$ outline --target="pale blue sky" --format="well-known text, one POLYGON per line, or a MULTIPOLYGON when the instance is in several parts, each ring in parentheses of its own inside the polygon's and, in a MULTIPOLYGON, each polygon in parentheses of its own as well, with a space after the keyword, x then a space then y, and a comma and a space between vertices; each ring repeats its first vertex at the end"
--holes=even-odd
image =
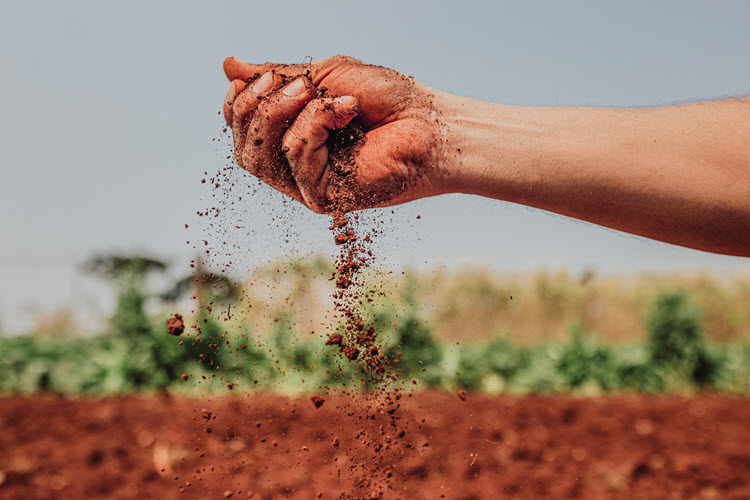
MULTIPOLYGON (((204 234, 192 213, 214 204, 200 181, 203 171, 213 172, 225 165, 226 142, 211 142, 223 126, 217 113, 226 89, 220 61, 229 54, 252 60, 299 61, 342 53, 397 69, 441 90, 498 103, 542 106, 647 106, 745 94, 750 91, 750 2, 389 2, 85 2, 69 0, 62 2, 1 2, 0 27, 2 91, 0 95, 0 235, 0 269, 5 285, 0 290, 0 323, 7 331, 27 328, 33 310, 71 304, 93 316, 107 313, 101 287, 78 273, 79 262, 95 251, 142 249, 170 258, 183 270, 193 251, 184 241, 204 234)), ((416 202, 387 213, 380 265, 397 267, 406 264, 493 265, 502 272, 546 266, 617 272, 705 269, 728 273, 750 270, 750 260, 715 256, 641 239, 510 204, 462 196, 450 196, 416 202)), ((238 273, 269 257, 287 254, 294 250, 332 252, 326 219, 280 202, 281 196, 239 174, 236 192, 246 194, 222 223, 229 228, 241 217, 248 230, 230 233, 238 273)))

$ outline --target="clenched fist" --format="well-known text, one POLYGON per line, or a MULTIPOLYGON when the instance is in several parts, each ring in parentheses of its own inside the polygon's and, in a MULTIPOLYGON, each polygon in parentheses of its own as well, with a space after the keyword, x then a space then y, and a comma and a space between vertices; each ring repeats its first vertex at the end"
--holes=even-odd
POLYGON ((298 200, 318 213, 392 205, 444 192, 443 148, 438 92, 396 71, 370 65, 346 56, 337 56, 308 64, 285 65, 270 63, 259 65, 247 63, 231 57, 224 61, 224 70, 231 83, 224 104, 224 115, 233 132, 235 158, 240 166, 278 190, 298 200))

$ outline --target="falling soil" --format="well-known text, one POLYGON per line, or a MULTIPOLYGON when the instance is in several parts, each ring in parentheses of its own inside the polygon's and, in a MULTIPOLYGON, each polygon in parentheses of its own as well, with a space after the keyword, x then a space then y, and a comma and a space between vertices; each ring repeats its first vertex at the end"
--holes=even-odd
POLYGON ((386 373, 386 361, 377 342, 377 331, 374 324, 368 324, 363 318, 361 307, 363 303, 371 301, 375 290, 363 289, 360 279, 362 269, 370 264, 374 254, 368 247, 370 239, 360 239, 355 229, 359 216, 339 212, 334 215, 333 223, 330 227, 334 234, 335 242, 341 248, 335 262, 335 270, 331 277, 336 287, 333 296, 335 309, 339 317, 344 318, 344 325, 336 331, 332 332, 326 342, 327 345, 335 345, 348 360, 358 363, 361 371, 369 381, 381 381, 386 373))
MULTIPOLYGON (((366 139, 361 125, 356 118, 343 129, 331 132, 328 141, 331 196, 327 208, 333 241, 336 245, 335 270, 330 277, 333 302, 331 322, 319 333, 321 350, 332 345, 331 354, 336 359, 330 367, 334 380, 344 371, 347 378, 352 362, 358 368, 361 383, 378 390, 351 396, 344 408, 332 401, 328 386, 318 387, 315 392, 326 394, 310 396, 305 406, 321 415, 335 406, 336 422, 321 420, 320 425, 334 431, 343 427, 360 429, 354 440, 346 439, 347 433, 337 433, 329 438, 329 446, 346 454, 346 465, 336 463, 336 483, 356 484, 357 492, 385 492, 394 474, 395 460, 386 467, 373 458, 403 446, 408 427, 400 411, 404 396, 400 390, 388 386, 399 375, 391 370, 378 339, 377 320, 367 321, 362 309, 378 292, 365 286, 362 272, 374 262, 373 239, 378 232, 375 228, 363 229, 359 215, 353 211, 363 205, 363 194, 356 187, 356 154, 366 139)), ((232 192, 245 189, 245 181, 238 184, 234 165, 230 164, 211 177, 206 173, 201 182, 211 189, 214 206, 196 211, 197 215, 208 220, 205 237, 191 243, 200 256, 189 263, 193 273, 191 289, 198 307, 190 312, 196 317, 180 346, 193 352, 197 360, 210 374, 183 375, 183 380, 192 382, 195 386, 221 380, 230 389, 245 392, 258 386, 236 382, 214 353, 225 344, 236 356, 246 355, 246 345, 229 345, 232 337, 219 321, 231 319, 230 309, 237 306, 252 307, 249 303, 221 304, 210 299, 238 286, 225 278, 232 263, 230 259, 220 272, 212 266, 215 256, 229 257, 233 254, 226 242, 233 240, 232 229, 246 229, 242 221, 248 214, 233 213, 233 201, 249 194, 232 192)), ((265 436, 261 441, 277 453, 281 452, 279 444, 290 431, 263 425, 265 436)), ((239 461, 230 463, 209 455, 201 457, 201 468, 227 472, 240 466, 239 461)), ((214 415, 202 419, 201 433, 214 436, 219 430, 214 415)), ((177 335, 183 333, 185 326, 179 314, 167 321, 168 332, 177 335)), ((282 211, 273 219, 279 238, 287 237, 284 221, 290 216, 282 211)), ((320 457, 319 450, 302 444, 303 452, 314 461, 320 457)), ((251 338, 241 335, 245 342, 263 348, 261 335, 251 338)), ((229 492, 235 497, 246 497, 236 488, 216 489, 217 494, 229 492)), ((335 97, 323 88, 317 88, 317 97, 335 97)), ((236 245, 245 254, 248 244, 236 245)), ((261 75, 255 75, 246 82, 250 85, 261 75)), ((286 83, 294 77, 280 75, 286 83)), ((252 373, 252 361, 244 368, 252 373)), ((186 492, 186 483, 180 482, 186 492)))
POLYGON ((343 327, 330 335, 326 345, 337 345, 344 358, 358 363, 361 372, 368 382, 382 382, 386 377, 395 378, 394 374, 387 371, 387 360, 377 342, 378 331, 375 324, 369 324, 364 320, 361 308, 364 303, 372 301, 372 296, 377 291, 364 289, 360 280, 362 270, 373 261, 373 253, 370 247, 372 242, 370 235, 360 235, 358 229, 359 215, 350 213, 352 209, 361 204, 361 194, 352 181, 357 166, 354 160, 358 149, 365 139, 355 119, 344 129, 332 132, 328 140, 329 158, 328 167, 331 174, 332 195, 329 208, 332 218, 330 229, 333 233, 335 243, 340 249, 335 262, 336 269, 331 277, 337 287, 333 297, 335 310, 344 320, 343 327))
POLYGON ((180 336, 184 331, 185 327, 183 322, 182 315, 175 313, 174 317, 167 319, 167 332, 172 335, 176 336, 180 336))
MULTIPOLYGON (((376 206, 382 198, 391 198, 394 193, 368 193, 359 188, 356 157, 366 139, 362 123, 355 117, 346 127, 331 132, 327 142, 329 156, 326 169, 329 174, 329 198, 325 210, 331 218, 330 229, 337 250, 334 265, 335 269, 330 276, 333 302, 333 317, 323 332, 325 344, 332 347, 331 355, 338 358, 331 369, 334 380, 344 371, 348 375, 352 362, 358 370, 360 383, 373 391, 358 393, 356 387, 345 404, 331 394, 328 386, 318 387, 315 392, 325 392, 325 397, 316 394, 309 397, 304 411, 314 410, 320 415, 335 415, 335 420, 321 418, 319 426, 337 434, 329 437, 330 446, 347 456, 332 459, 336 477, 333 486, 343 481, 361 496, 378 498, 390 491, 393 480, 399 473, 399 457, 428 448, 428 444, 412 442, 410 436, 414 424, 403 414, 402 405, 411 395, 390 384, 400 376, 392 367, 397 360, 387 359, 380 341, 377 319, 369 320, 364 308, 380 293, 367 286, 362 272, 374 263, 373 240, 378 231, 373 228, 364 229, 356 209, 366 206, 376 206)), ((225 375, 211 353, 224 344, 241 355, 246 346, 239 349, 231 345, 225 334, 208 327, 217 315, 212 312, 213 302, 206 304, 201 289, 230 287, 230 283, 202 268, 204 262, 219 254, 231 256, 225 241, 217 248, 208 248, 208 237, 193 246, 199 248, 202 256, 189 264, 195 270, 196 299, 199 304, 199 318, 180 345, 194 350, 205 368, 217 372, 192 378, 196 385, 215 377, 232 389, 235 382, 223 380, 225 375)), ((228 199, 236 183, 231 164, 212 177, 206 175, 218 206, 228 199)), ((262 426, 267 435, 260 441, 278 454, 280 441, 293 433, 291 429, 262 426)), ((287 175, 286 183, 295 183, 280 149, 264 159, 282 175, 287 175)), ((224 207, 212 206, 196 213, 201 217, 231 219, 224 207)), ((202 432, 213 436, 218 429, 215 415, 203 418, 202 432)), ((213 457, 202 466, 219 469, 238 468, 241 461, 229 466, 213 457)), ((301 443, 301 451, 311 460, 319 460, 323 455, 313 455, 315 448, 301 443)), ((184 331, 180 315, 167 321, 170 333, 176 332, 177 320, 184 331)), ((318 87, 316 98, 336 98, 326 88, 318 87)), ((216 492, 244 496, 238 488, 216 489, 216 492)), ((276 73, 282 85, 299 76, 276 73)), ((261 75, 257 74, 247 79, 246 86, 252 85, 261 75)), ((276 226, 283 232, 283 214, 278 214, 282 222, 276 226)), ((246 227, 234 222, 230 222, 237 230, 246 227)), ((255 138, 255 146, 263 145, 263 139, 255 138)), ((329 491, 323 489, 320 496, 329 497, 329 491)), ((188 483, 180 482, 185 492, 188 483)), ((239 391, 253 388, 238 386, 239 391)), ((216 226, 209 222, 209 232, 216 226)), ((225 317, 230 318, 229 305, 225 317)), ((229 409, 227 417, 233 418, 229 409)))
POLYGON ((473 395, 461 404, 455 404, 455 395, 424 392, 405 399, 403 433, 391 434, 377 452, 366 440, 386 421, 383 414, 362 412, 346 395, 329 395, 325 407, 315 408, 308 397, 294 398, 264 394, 197 400, 158 395, 107 398, 15 397, 0 399, 0 498, 68 499, 115 498, 209 499, 227 497, 248 499, 369 498, 395 499, 576 498, 627 499, 680 498, 740 499, 750 497, 750 451, 743 437, 750 434, 750 399, 706 394, 694 397, 621 395, 595 398, 473 395), (376 481, 367 481, 370 470, 360 465, 367 459, 378 473, 376 481))
MULTIPOLYGON (((358 363, 364 382, 376 383, 396 378, 396 374, 387 372, 387 361, 377 341, 378 332, 375 324, 367 324, 360 308, 365 302, 370 302, 375 291, 364 289, 361 281, 362 270, 371 264, 374 257, 371 247, 374 231, 363 235, 359 233, 359 216, 352 211, 367 204, 363 200, 366 195, 356 184, 356 155, 365 140, 365 132, 356 116, 346 127, 330 132, 327 144, 329 154, 327 170, 330 174, 329 187, 330 194, 326 211, 333 217, 330 228, 339 251, 335 261, 335 270, 331 278, 334 285, 333 293, 335 320, 344 322, 342 326, 332 324, 326 345, 337 345, 341 360, 358 363)), ((236 186, 229 173, 233 167, 227 167, 209 180, 212 191, 227 194, 236 186)), ((283 86, 298 77, 305 77, 311 85, 309 68, 300 65, 300 73, 295 75, 275 72, 277 86, 283 86)), ((268 157, 265 161, 273 164, 282 163, 279 168, 286 172, 289 168, 279 149, 279 156, 268 157)), ((316 98, 337 98, 323 86, 316 88, 316 98)), ((213 207, 197 212, 199 216, 219 216, 219 207, 213 207)), ((245 88, 250 88, 262 75, 257 73, 247 78, 245 88)), ((222 252, 221 248, 213 249, 214 253, 222 252)), ((258 96, 258 100, 265 100, 265 96, 258 96)), ((245 121, 250 124, 251 117, 245 121)))

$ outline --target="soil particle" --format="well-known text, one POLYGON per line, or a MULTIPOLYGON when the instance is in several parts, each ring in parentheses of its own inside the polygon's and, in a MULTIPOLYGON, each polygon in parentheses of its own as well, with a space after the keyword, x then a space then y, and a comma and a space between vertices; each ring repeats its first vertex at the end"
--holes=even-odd
POLYGON ((342 350, 347 358, 353 361, 357 359, 359 357, 359 353, 360 353, 358 349, 351 346, 344 346, 342 350))
POLYGON ((348 242, 349 240, 348 235, 344 234, 336 234, 334 238, 336 245, 342 245, 348 242))
POLYGON ((181 375, 181 379, 184 381, 187 381, 189 377, 190 376, 186 373, 184 373, 181 375))
POLYGON ((326 345, 341 345, 343 338, 341 334, 337 333, 332 333, 326 343, 326 345))
POLYGON ((463 401, 465 401, 467 397, 467 394, 465 390, 459 390, 456 395, 457 395, 457 397, 463 401))
POLYGON ((344 289, 348 288, 352 283, 351 279, 345 276, 339 276, 336 281, 336 284, 337 288, 344 289))
POLYGON ((175 313, 174 317, 167 319, 167 332, 172 335, 176 336, 180 336, 184 332, 185 326, 182 317, 182 315, 175 313))
POLYGON ((320 408, 325 402, 325 398, 322 397, 318 395, 314 395, 310 398, 315 407, 316 408, 320 408))

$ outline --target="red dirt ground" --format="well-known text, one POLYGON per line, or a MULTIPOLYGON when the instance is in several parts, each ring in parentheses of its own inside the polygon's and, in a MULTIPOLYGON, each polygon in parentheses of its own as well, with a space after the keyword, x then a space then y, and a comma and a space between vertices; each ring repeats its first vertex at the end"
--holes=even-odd
POLYGON ((594 398, 489 396, 469 394, 465 402, 453 395, 425 392, 403 397, 401 408, 391 415, 381 410, 358 410, 349 397, 326 395, 325 405, 316 409, 309 396, 290 398, 270 394, 210 399, 186 399, 163 395, 108 398, 8 397, 0 400, 0 498, 26 499, 139 498, 369 498, 373 492, 384 498, 551 498, 750 499, 750 398, 701 395, 696 397, 619 395, 594 398), (401 438, 391 425, 394 415, 405 434, 401 438))

